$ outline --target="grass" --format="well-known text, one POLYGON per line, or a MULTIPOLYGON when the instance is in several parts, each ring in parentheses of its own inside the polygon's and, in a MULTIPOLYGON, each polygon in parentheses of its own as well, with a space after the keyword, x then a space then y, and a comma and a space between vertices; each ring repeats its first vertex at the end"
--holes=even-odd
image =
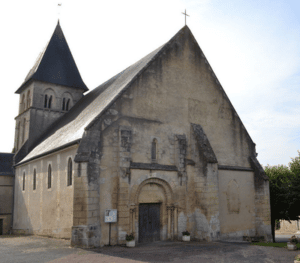
MULTIPOLYGON (((280 243, 264 242, 254 242, 250 244, 253 245, 263 246, 276 247, 287 247, 287 243, 283 242, 284 243, 280 243)), ((297 249, 300 249, 300 243, 297 244, 297 249)))

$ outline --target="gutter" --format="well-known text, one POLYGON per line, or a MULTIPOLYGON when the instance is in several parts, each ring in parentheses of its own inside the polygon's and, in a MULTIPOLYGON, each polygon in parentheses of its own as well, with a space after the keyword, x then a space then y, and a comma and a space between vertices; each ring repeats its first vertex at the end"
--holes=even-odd
POLYGON ((33 160, 55 152, 69 147, 70 146, 77 144, 79 144, 81 140, 82 139, 79 139, 75 140, 62 146, 55 148, 51 150, 45 152, 41 154, 35 156, 27 160, 22 162, 22 161, 12 167, 16 167, 18 166, 29 162, 33 160))

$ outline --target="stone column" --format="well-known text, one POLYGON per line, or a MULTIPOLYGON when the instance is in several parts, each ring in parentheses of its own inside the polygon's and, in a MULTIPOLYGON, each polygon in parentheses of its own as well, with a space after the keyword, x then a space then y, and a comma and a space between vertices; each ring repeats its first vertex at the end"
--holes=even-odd
POLYGON ((134 233, 135 235, 135 213, 136 209, 135 208, 131 208, 130 211, 131 222, 132 220, 131 224, 132 222, 131 227, 131 233, 134 233))
POLYGON ((177 207, 174 207, 174 236, 176 240, 178 237, 178 224, 177 211, 177 207))
POLYGON ((167 206, 168 220, 168 231, 167 238, 170 239, 171 239, 171 216, 172 206, 167 206))

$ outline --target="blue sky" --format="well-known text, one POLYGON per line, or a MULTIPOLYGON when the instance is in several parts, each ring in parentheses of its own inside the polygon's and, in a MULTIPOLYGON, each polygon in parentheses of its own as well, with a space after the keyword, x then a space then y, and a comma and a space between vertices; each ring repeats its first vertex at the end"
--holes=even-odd
MULTIPOLYGON (((184 16, 180 13, 187 9, 188 14, 187 23, 190 28, 249 133, 256 145, 259 161, 264 165, 288 164, 291 158, 297 156, 297 150, 300 150, 300 47, 300 1, 282 0, 278 1, 258 0, 239 1, 235 0, 180 0, 124 1, 64 0, 60 12, 61 25, 83 79, 90 90, 124 69, 170 39, 184 24, 184 16)), ((6 1, 1 4, 0 19, 2 38, 0 46, 0 67, 2 79, 0 103, 1 123, 5 123, 5 129, 1 129, 0 144, 0 152, 9 152, 13 149, 14 127, 14 119, 18 111, 18 95, 13 94, 21 84, 38 56, 50 38, 57 23, 57 1, 21 0, 23 1, 6 1)))

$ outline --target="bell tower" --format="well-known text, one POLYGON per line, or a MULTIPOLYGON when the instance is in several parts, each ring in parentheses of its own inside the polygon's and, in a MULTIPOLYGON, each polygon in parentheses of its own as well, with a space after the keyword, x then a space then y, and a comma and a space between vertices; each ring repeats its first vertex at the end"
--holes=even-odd
POLYGON ((58 21, 57 25, 51 38, 46 47, 40 54, 33 67, 29 72, 20 88, 15 93, 20 95, 19 106, 19 114, 15 119, 16 121, 14 151, 16 153, 15 162, 17 162, 24 158, 27 154, 47 131, 53 123, 64 115, 85 95, 82 94, 88 90, 81 77, 68 45, 58 21))

